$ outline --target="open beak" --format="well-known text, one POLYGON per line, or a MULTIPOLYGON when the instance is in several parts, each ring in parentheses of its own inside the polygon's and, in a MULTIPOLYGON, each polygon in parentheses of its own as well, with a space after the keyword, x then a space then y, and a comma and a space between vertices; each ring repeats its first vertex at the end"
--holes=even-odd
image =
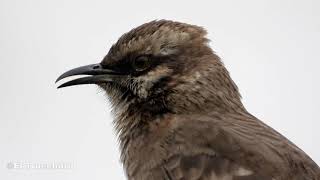
POLYGON ((56 82, 57 82, 64 78, 76 75, 92 75, 90 76, 84 77, 72 80, 64 83, 57 87, 60 88, 83 84, 95 84, 106 83, 114 81, 118 77, 120 76, 120 73, 118 73, 113 70, 105 68, 102 67, 101 64, 90 64, 92 65, 88 65, 80 67, 67 71, 57 78, 56 82))

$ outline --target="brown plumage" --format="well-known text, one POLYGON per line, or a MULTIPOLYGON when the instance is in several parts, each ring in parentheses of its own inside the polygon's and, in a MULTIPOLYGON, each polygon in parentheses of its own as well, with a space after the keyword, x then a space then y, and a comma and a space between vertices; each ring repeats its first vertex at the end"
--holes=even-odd
POLYGON ((320 180, 320 169, 305 153, 284 137, 249 113, 244 107, 237 87, 230 77, 219 57, 209 47, 204 28, 188 24, 164 20, 148 22, 123 35, 112 47, 101 63, 70 70, 57 79, 79 74, 86 74, 91 76, 74 80, 61 85, 60 87, 81 84, 97 84, 105 90, 112 104, 115 117, 114 123, 119 136, 122 161, 129 180, 320 180))

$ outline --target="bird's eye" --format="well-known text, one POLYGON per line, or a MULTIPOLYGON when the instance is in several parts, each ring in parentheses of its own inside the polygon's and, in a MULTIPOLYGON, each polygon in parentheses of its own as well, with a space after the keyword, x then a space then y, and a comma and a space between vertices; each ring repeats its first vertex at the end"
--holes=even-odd
POLYGON ((134 60, 132 63, 132 65, 136 72, 137 71, 143 71, 149 68, 151 64, 150 59, 149 61, 149 57, 145 56, 140 56, 135 59, 134 60))

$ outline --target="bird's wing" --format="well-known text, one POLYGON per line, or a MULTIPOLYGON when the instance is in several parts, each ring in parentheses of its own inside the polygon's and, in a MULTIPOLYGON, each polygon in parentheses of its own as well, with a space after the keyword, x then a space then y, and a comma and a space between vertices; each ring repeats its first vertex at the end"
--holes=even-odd
POLYGON ((173 129, 169 139, 167 142, 169 151, 173 153, 168 160, 161 166, 167 180, 260 180, 315 180, 320 179, 320 171, 318 166, 303 152, 281 135, 252 116, 238 117, 229 117, 222 120, 218 118, 198 116, 189 116, 177 123, 173 129))
POLYGON ((195 155, 177 155, 169 159, 165 166, 163 166, 163 171, 167 180, 272 180, 272 178, 267 176, 255 173, 250 170, 244 168, 229 160, 228 159, 218 155, 214 156, 209 155, 200 153, 195 155))

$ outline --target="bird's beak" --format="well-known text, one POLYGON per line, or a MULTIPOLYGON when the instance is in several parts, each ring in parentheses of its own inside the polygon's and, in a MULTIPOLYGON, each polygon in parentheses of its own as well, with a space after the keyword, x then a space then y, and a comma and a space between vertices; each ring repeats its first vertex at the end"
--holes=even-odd
POLYGON ((92 75, 90 76, 84 77, 72 80, 64 83, 59 86, 58 87, 58 88, 62 88, 64 87, 77 85, 84 84, 96 84, 112 82, 120 76, 120 74, 113 70, 102 67, 101 64, 90 64, 92 65, 88 65, 80 67, 67 71, 57 78, 56 82, 57 82, 64 78, 76 75, 92 75))

